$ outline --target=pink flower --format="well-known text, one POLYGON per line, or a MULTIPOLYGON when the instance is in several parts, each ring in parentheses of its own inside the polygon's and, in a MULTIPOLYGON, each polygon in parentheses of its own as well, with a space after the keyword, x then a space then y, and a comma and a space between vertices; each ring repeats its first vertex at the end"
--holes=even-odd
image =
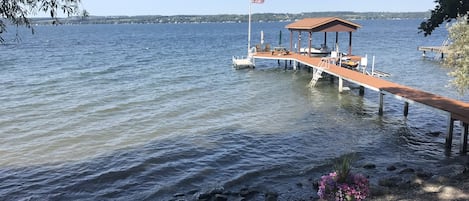
POLYGON ((333 172, 328 175, 321 176, 321 180, 319 183, 319 187, 318 194, 321 199, 329 200, 344 201, 355 200, 360 201, 365 199, 369 194, 369 182, 367 178, 360 174, 355 174, 349 173, 346 178, 345 183, 338 183, 337 180, 338 177, 337 172, 333 172))

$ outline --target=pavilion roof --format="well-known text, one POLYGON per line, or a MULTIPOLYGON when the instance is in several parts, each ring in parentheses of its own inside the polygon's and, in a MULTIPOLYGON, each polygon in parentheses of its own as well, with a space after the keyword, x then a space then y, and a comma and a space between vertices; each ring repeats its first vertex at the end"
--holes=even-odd
POLYGON ((350 21, 335 17, 321 17, 319 18, 306 18, 292 23, 287 25, 286 28, 290 30, 296 31, 319 32, 353 32, 362 27, 358 24, 354 23, 350 21))

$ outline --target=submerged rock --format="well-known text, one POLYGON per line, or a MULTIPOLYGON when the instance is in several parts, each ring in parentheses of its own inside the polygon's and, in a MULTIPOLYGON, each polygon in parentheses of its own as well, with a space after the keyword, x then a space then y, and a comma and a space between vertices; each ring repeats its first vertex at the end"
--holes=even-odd
POLYGON ((433 175, 432 173, 428 172, 427 172, 420 171, 416 173, 416 177, 421 179, 426 180, 430 179, 433 175))
POLYGON ((214 200, 217 201, 227 201, 228 200, 228 196, 220 194, 216 194, 214 197, 214 200))
POLYGON ((412 168, 406 168, 402 170, 398 173, 400 174, 413 173, 416 171, 412 168))
POLYGON ((278 194, 274 192, 269 192, 265 194, 265 201, 277 201, 278 199, 278 194))
POLYGON ((437 137, 443 134, 444 133, 440 131, 436 131, 434 132, 430 132, 426 134, 433 137, 437 137))
POLYGON ((297 185, 296 186, 300 188, 304 187, 303 186, 303 183, 299 182, 295 184, 297 185))
POLYGON ((396 166, 392 165, 389 166, 385 169, 388 171, 393 171, 397 169, 396 166))
POLYGON ((376 167, 376 165, 371 163, 367 163, 369 164, 365 164, 363 167, 363 168, 368 169, 375 169, 376 167))

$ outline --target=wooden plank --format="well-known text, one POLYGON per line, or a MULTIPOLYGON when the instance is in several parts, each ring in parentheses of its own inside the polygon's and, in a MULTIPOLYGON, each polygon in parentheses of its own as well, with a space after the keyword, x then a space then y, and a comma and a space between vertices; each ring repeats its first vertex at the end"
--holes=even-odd
POLYGON ((446 46, 422 46, 418 47, 418 50, 421 51, 438 52, 439 53, 447 53, 448 49, 448 47, 446 46))

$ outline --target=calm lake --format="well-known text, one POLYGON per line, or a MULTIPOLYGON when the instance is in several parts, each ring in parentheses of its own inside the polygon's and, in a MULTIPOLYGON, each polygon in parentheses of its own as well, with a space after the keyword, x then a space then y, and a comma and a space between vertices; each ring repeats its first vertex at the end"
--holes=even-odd
MULTIPOLYGON (((312 75, 306 71, 285 70, 274 61, 259 61, 255 70, 234 70, 231 65, 231 56, 245 56, 247 37, 247 24, 183 24, 38 26, 34 36, 26 30, 19 30, 22 38, 20 43, 10 42, 15 32, 12 26, 6 44, 0 46, 0 200, 170 200, 175 193, 202 192, 215 188, 221 188, 236 191, 249 185, 278 192, 280 201, 307 198, 317 193, 310 188, 297 186, 298 182, 308 183, 308 178, 317 178, 331 171, 333 160, 345 155, 355 155, 357 164, 372 162, 377 165, 376 174, 386 174, 385 165, 392 163, 425 164, 430 168, 438 162, 456 156, 459 148, 458 140, 454 140, 453 153, 445 155, 444 146, 447 118, 444 114, 421 105, 411 104, 408 118, 402 117, 403 102, 390 97, 385 97, 385 115, 378 116, 379 93, 368 90, 363 98, 355 91, 338 93, 337 85, 321 80, 313 90, 307 87, 312 75)), ((448 84, 447 69, 431 59, 423 59, 417 47, 421 45, 440 45, 446 38, 446 29, 439 30, 427 39, 416 29, 422 20, 367 20, 355 22, 363 26, 353 36, 353 53, 360 55, 376 56, 375 69, 393 74, 388 80, 459 100, 469 101, 469 96, 459 96, 448 84)), ((265 42, 278 44, 280 30, 284 31, 283 44, 289 45, 289 32, 284 28, 287 23, 253 23, 253 44, 259 43, 261 29, 265 34, 265 42)), ((335 37, 331 34, 329 38, 332 48, 335 37)), ((348 41, 348 34, 341 35, 341 40, 348 41)))

